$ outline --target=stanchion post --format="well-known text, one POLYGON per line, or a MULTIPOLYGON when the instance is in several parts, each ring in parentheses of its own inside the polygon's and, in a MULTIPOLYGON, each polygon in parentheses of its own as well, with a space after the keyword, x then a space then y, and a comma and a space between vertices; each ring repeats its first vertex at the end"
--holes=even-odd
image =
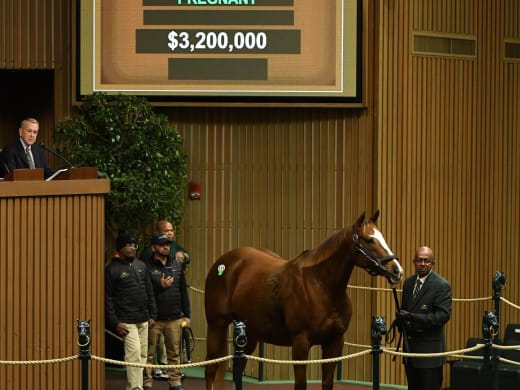
MULTIPOLYGON (((258 381, 261 382, 264 380, 264 366, 263 361, 260 361, 258 367, 258 381)), ((264 356, 264 350, 265 350, 263 342, 259 342, 258 347, 259 348, 258 352, 259 356, 263 358, 264 356)))
POLYGON ((485 311, 482 321, 483 338, 485 342, 483 361, 483 389, 498 390, 496 383, 496 373, 495 375, 496 366, 491 359, 493 339, 498 330, 499 326, 498 320, 494 312, 485 311))
POLYGON ((380 390, 380 356, 383 351, 381 344, 381 340, 383 335, 387 333, 385 321, 383 317, 373 316, 371 323, 371 333, 372 349, 371 353, 373 358, 373 390, 380 390))
POLYGON ((235 390, 242 390, 242 377, 246 362, 246 358, 245 354, 244 349, 247 344, 247 340, 246 327, 243 322, 234 320, 233 323, 234 327, 233 338, 234 351, 233 362, 233 380, 235 384, 235 390))
MULTIPOLYGON (((493 289, 494 293, 493 295, 494 305, 497 322, 500 323, 500 303, 501 293, 506 284, 505 273, 497 271, 494 276, 492 282, 493 289)), ((491 357, 492 361, 493 373, 492 380, 494 389, 498 389, 498 373, 499 351, 495 348, 493 348, 491 357)), ((494 336, 494 343, 499 345, 499 333, 498 328, 494 336)))
MULTIPOLYGON (((500 322, 500 302, 501 294, 502 290, 506 283, 506 279, 504 273, 497 271, 494 276, 492 281, 492 285, 494 293, 493 295, 494 305, 494 310, 496 317, 497 321, 500 322)), ((498 343, 499 333, 497 332, 494 338, 494 343, 498 343)))
POLYGON ((88 363, 91 358, 90 343, 91 343, 90 332, 90 320, 87 321, 83 320, 77 320, 78 335, 77 342, 80 348, 79 356, 78 357, 81 361, 82 383, 82 390, 88 390, 89 385, 88 381, 89 371, 88 363))

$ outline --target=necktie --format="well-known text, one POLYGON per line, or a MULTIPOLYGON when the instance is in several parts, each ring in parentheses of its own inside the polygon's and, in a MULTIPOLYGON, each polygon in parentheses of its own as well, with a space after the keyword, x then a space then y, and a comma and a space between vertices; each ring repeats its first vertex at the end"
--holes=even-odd
POLYGON ((30 147, 27 147, 26 150, 26 158, 30 169, 34 169, 35 167, 34 159, 33 158, 30 147))
POLYGON ((422 283, 420 279, 417 279, 413 292, 413 299, 416 299, 420 291, 422 283))

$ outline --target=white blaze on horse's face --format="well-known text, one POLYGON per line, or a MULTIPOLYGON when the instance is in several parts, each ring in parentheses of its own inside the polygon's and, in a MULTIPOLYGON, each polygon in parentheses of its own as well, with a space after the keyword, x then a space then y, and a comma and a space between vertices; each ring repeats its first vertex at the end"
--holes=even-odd
MULTIPOLYGON (((378 241, 381 246, 385 249, 389 256, 390 255, 395 255, 391 250, 385 240, 383 235, 382 234, 378 229, 374 228, 373 229, 374 233, 368 236, 378 241)), ((399 274, 403 276, 403 269, 397 259, 394 259, 394 263, 395 261, 397 268, 398 266, 399 274)))

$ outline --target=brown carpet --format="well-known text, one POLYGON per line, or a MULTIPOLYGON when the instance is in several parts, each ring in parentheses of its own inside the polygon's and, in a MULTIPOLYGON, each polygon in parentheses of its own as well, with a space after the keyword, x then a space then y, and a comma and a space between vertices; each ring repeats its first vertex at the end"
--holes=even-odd
MULTIPOLYGON (((126 374, 124 370, 118 369, 106 368, 106 390, 124 390, 126 383, 126 374)), ((294 385, 285 383, 281 384, 267 383, 243 383, 242 390, 292 390, 294 385)), ((184 390, 203 390, 205 387, 204 381, 198 374, 190 377, 189 372, 183 382, 184 390)), ((365 386, 353 384, 341 383, 337 383, 333 386, 335 390, 366 390, 373 389, 371 385, 365 386)), ((153 390, 169 390, 167 381, 159 380, 155 380, 153 386, 153 390)), ((321 384, 315 383, 310 383, 306 386, 308 390, 321 390, 321 384)), ((231 381, 225 381, 225 390, 235 390, 235 384, 231 381)), ((381 390, 388 390, 391 388, 385 387, 380 387, 381 390)))

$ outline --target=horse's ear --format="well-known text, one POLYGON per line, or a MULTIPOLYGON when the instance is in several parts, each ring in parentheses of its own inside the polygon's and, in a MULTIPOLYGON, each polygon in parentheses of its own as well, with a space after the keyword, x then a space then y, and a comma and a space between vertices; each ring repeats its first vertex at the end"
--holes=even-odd
POLYGON ((370 219, 370 221, 371 221, 375 224, 379 216, 380 212, 379 210, 376 210, 374 214, 370 219))
POLYGON ((356 226, 360 226, 364 224, 366 217, 365 213, 364 211, 356 221, 356 226))

